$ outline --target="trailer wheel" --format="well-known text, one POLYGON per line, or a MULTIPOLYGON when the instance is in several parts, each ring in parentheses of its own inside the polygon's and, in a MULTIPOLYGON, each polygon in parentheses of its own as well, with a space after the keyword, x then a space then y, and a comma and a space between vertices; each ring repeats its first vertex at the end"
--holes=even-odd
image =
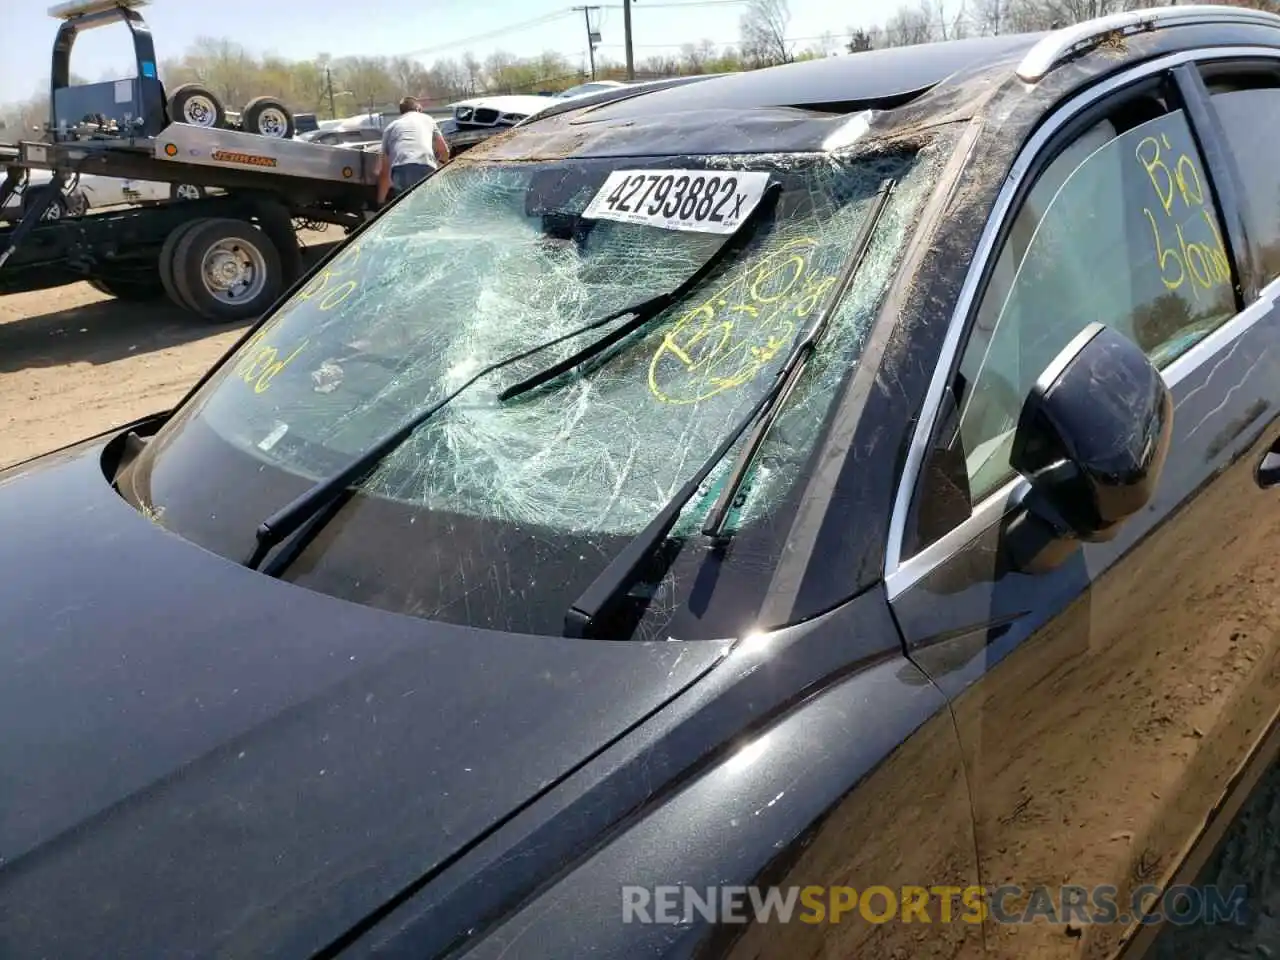
POLYGON ((207 128, 222 128, 226 126, 226 109, 215 94, 206 87, 195 83, 181 85, 171 93, 168 99, 169 120, 207 128))
POLYGON ((93 277, 87 282, 95 289, 116 299, 128 302, 142 302, 155 300, 165 296, 166 290, 158 278, 148 279, 113 277, 93 277))
POLYGON ((296 126, 293 114, 283 102, 273 97, 263 96, 251 100, 244 108, 241 115, 241 126, 244 131, 275 139, 290 139, 295 136, 296 126))
POLYGON ((197 314, 212 322, 226 323, 255 319, 277 299, 284 287, 281 258, 275 244, 267 234, 246 221, 222 218, 212 218, 197 222, 182 235, 175 248, 172 267, 174 286, 197 314))
POLYGON ((205 187, 189 184, 172 184, 170 188, 170 199, 177 201, 203 199, 206 195, 205 187))

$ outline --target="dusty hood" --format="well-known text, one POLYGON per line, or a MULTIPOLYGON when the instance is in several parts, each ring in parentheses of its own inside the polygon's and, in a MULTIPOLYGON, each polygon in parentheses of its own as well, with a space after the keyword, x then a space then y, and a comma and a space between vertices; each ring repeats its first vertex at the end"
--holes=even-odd
POLYGON ((151 523, 117 497, 101 474, 98 445, 88 445, 0 477, 0 678, 0 956, 306 956, 323 947, 407 885, 417 881, 704 673, 724 651, 719 644, 598 643, 512 635, 445 626, 361 607, 266 578, 192 546, 151 523))

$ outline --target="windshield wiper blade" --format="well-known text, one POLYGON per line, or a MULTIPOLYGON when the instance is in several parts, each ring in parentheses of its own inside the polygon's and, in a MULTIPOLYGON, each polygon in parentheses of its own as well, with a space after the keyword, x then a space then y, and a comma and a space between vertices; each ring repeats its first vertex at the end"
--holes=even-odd
MULTIPOLYGON (((756 206, 698 270, 675 288, 590 321, 564 334, 485 366, 440 400, 411 417, 398 428, 373 444, 344 469, 312 486, 259 524, 255 534, 255 547, 243 565, 257 570, 272 550, 310 521, 314 521, 292 550, 281 553, 266 573, 277 577, 298 554, 301 546, 330 520, 346 491, 363 480, 389 455, 426 422, 483 377, 561 343, 630 315, 634 318, 570 358, 567 368, 608 347, 605 338, 619 339, 684 296, 700 282, 751 229, 751 225, 759 222, 760 211, 774 203, 781 187, 775 182, 769 186, 756 206)), ((499 396, 504 400, 514 388, 510 388, 499 396)))
MULTIPOLYGON (((381 461, 398 447, 416 430, 481 378, 544 350, 581 335, 628 314, 635 308, 629 307, 589 322, 559 336, 485 366, 440 400, 414 415, 398 428, 373 444, 346 468, 310 487, 290 503, 274 513, 258 526, 254 551, 244 564, 248 568, 257 569, 271 549, 277 546, 311 519, 320 517, 322 526, 331 515, 324 509, 337 502, 348 488, 366 478, 381 461)), ((269 573, 279 575, 286 563, 274 564, 269 573)), ((291 551, 289 557, 296 556, 297 551, 291 551)))
POLYGON ((743 448, 703 529, 719 530, 747 470, 776 415, 795 385, 827 329, 836 309, 866 256, 873 235, 895 183, 891 180, 883 182, 836 284, 826 298, 813 323, 800 336, 775 376, 773 383, 662 510, 627 545, 590 584, 565 615, 564 636, 589 638, 596 623, 633 585, 640 570, 669 535, 685 506, 694 498, 703 483, 748 429, 755 425, 751 439, 743 448))
POLYGON ((717 539, 723 537, 725 523, 763 443, 785 405, 808 360, 829 328, 834 314, 865 259, 877 226, 894 188, 894 181, 888 180, 880 188, 848 258, 831 293, 798 344, 787 380, 776 389, 774 402, 759 418, 747 442, 743 445, 730 470, 719 495, 708 514, 702 529, 704 535, 717 539))
POLYGON ((755 227, 773 207, 781 193, 781 183, 774 182, 767 187, 759 202, 709 258, 693 273, 672 290, 649 299, 615 315, 634 314, 630 320, 568 357, 504 389, 498 396, 499 401, 504 402, 533 390, 606 351, 614 344, 628 336, 696 289, 732 250, 739 248, 754 232, 755 227))

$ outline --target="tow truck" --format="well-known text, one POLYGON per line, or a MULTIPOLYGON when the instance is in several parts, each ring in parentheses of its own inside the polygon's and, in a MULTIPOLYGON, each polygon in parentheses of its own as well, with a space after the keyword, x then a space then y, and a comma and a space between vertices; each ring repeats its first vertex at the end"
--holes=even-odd
POLYGON ((255 318, 302 276, 302 259, 294 225, 334 224, 351 231, 375 211, 378 155, 339 147, 179 121, 174 118, 160 77, 152 34, 139 10, 149 0, 74 0, 51 7, 48 14, 60 21, 53 49, 49 124, 44 139, 0 147, 0 162, 8 172, 0 191, 0 209, 35 169, 52 171, 51 189, 42 190, 14 226, 0 230, 0 295, 43 289, 83 280, 123 300, 166 297, 207 321, 225 323, 255 318), (49 205, 83 173, 219 189, 219 194, 51 220, 43 217, 49 205), (123 22, 132 37, 137 73, 130 79, 72 85, 69 56, 80 33, 123 22))

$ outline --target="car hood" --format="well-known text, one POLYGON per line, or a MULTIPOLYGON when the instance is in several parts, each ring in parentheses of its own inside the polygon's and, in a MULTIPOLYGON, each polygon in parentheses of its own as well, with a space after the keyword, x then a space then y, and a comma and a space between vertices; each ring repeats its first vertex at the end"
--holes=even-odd
POLYGON ((545 109, 559 102, 556 98, 539 96, 517 95, 499 95, 495 96, 474 98, 454 104, 455 117, 458 108, 463 107, 477 108, 481 107, 494 109, 504 113, 518 113, 530 115, 545 109))
POLYGON ((611 643, 509 635, 444 625, 358 606, 267 578, 195 547, 147 520, 113 493, 100 468, 101 443, 88 443, 0 475, 0 731, 0 956, 301 956, 324 947, 407 887, 429 877, 514 812, 703 675, 727 650, 719 643, 611 643))

